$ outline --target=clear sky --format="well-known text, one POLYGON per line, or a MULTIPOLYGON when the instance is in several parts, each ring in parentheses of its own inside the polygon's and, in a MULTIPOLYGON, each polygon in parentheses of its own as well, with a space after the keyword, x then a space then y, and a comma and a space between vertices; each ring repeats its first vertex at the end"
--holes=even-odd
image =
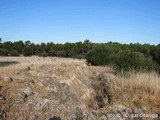
POLYGON ((47 42, 61 43, 70 42, 75 42, 82 41, 88 39, 94 42, 108 42, 110 41, 124 43, 134 43, 138 42, 141 43, 160 44, 160 0, 0 0, 0 35, 3 41, 12 40, 10 41, 24 40, 22 41, 29 40, 34 43, 47 42))

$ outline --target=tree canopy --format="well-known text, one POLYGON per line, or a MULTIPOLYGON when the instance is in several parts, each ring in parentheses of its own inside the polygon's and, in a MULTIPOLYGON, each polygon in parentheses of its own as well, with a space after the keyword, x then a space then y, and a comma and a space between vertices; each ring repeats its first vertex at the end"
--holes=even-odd
MULTIPOLYGON (((154 65, 159 67, 160 65, 160 44, 158 45, 142 44, 139 43, 123 44, 117 42, 99 43, 93 43, 89 40, 88 39, 82 42, 82 41, 74 43, 71 43, 67 42, 64 44, 60 44, 58 43, 56 44, 52 42, 37 44, 33 43, 28 40, 24 42, 21 40, 15 42, 7 41, 5 42, 1 41, 3 39, 0 39, 0 54, 2 56, 17 56, 21 55, 26 56, 37 55, 45 57, 48 56, 66 57, 77 58, 84 58, 88 61, 87 62, 92 64, 93 65, 112 65, 116 63, 117 66, 115 67, 119 68, 123 67, 123 70, 126 63, 127 64, 131 67, 132 66, 128 64, 145 64, 146 60, 150 60, 150 63, 154 63, 154 65)), ((138 66, 135 65, 134 68, 139 69, 138 66)))

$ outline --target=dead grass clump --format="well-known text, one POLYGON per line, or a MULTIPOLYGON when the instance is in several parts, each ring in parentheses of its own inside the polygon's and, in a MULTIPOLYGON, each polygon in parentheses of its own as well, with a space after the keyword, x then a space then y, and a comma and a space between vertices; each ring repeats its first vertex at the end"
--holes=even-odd
POLYGON ((132 74, 128 77, 122 77, 116 78, 117 86, 112 86, 111 91, 112 89, 112 96, 115 102, 120 104, 120 103, 129 107, 132 108, 143 106, 147 108, 149 111, 150 112, 154 113, 160 111, 160 86, 160 78, 158 74, 153 72, 154 73, 142 73, 132 74))

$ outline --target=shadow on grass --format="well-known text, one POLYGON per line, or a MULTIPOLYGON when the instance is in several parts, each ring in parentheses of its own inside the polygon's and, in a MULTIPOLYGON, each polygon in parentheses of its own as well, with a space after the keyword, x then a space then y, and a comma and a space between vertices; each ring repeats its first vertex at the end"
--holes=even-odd
POLYGON ((9 65, 18 64, 20 62, 14 61, 0 61, 0 67, 8 66, 9 65))

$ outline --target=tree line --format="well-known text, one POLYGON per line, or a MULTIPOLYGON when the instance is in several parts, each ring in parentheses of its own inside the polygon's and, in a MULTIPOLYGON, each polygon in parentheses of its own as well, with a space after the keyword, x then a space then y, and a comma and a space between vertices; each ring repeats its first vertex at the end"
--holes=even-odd
POLYGON ((59 43, 56 44, 52 42, 37 44, 27 41, 23 42, 22 40, 14 42, 9 41, 3 42, 2 42, 0 38, 0 56, 29 56, 36 55, 45 57, 50 56, 64 57, 77 58, 86 58, 88 63, 92 64, 93 65, 110 65, 114 67, 115 67, 115 69, 127 71, 130 69, 138 70, 143 70, 143 68, 147 69, 149 70, 153 68, 157 70, 159 70, 160 62, 160 44, 156 45, 144 44, 136 43, 126 44, 122 44, 117 42, 99 43, 93 43, 89 40, 88 40, 72 43, 67 42, 63 44, 59 44, 59 43))

